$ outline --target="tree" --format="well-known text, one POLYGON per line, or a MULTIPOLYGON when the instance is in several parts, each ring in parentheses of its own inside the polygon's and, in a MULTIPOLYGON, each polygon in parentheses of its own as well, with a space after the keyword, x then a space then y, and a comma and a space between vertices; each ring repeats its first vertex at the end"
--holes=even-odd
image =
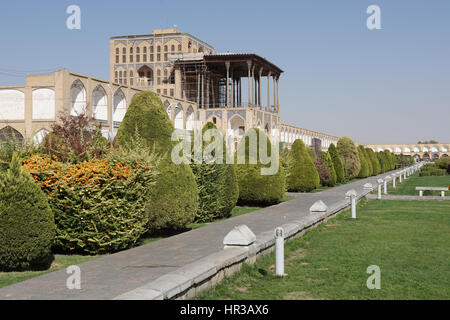
POLYGON ((48 268, 53 258, 51 251, 51 247, 55 236, 55 228, 54 217, 45 195, 42 191, 34 182, 32 177, 20 166, 20 162, 16 154, 11 161, 9 168, 5 171, 0 171, 0 270, 9 271, 15 270, 19 271, 37 268, 42 269, 48 268))
POLYGON ((334 144, 332 143, 331 143, 328 149, 328 153, 329 153, 333 161, 333 165, 336 172, 336 181, 337 183, 341 183, 345 181, 345 179, 344 168, 340 157, 334 144))
POLYGON ((361 166, 360 171, 358 175, 358 177, 363 178, 367 178, 369 175, 370 171, 368 161, 366 158, 364 151, 364 147, 361 145, 357 147, 358 153, 358 154, 360 161, 361 166))
POLYGON ((344 172, 347 179, 351 179, 357 177, 359 173, 361 165, 357 149, 353 141, 348 137, 343 137, 338 140, 337 147, 337 151, 342 161, 344 168, 344 172))
POLYGON ((365 149, 365 150, 372 165, 372 170, 373 168, 372 175, 378 175, 382 172, 381 171, 380 163, 375 153, 372 149, 368 148, 365 149))
POLYGON ((133 141, 140 137, 144 140, 147 146, 159 156, 159 162, 157 168, 158 175, 150 193, 149 217, 148 229, 151 233, 163 229, 181 229, 194 220, 198 207, 198 189, 195 178, 190 167, 186 163, 175 164, 171 158, 171 151, 175 144, 171 139, 174 128, 160 99, 157 94, 149 91, 144 91, 135 95, 127 111, 117 134, 115 141, 122 148, 126 149, 133 145, 133 141))
MULTIPOLYGON (((204 158, 200 164, 192 163, 191 167, 195 176, 199 191, 199 206, 195 220, 202 222, 209 222, 219 218, 227 217, 231 215, 231 211, 235 206, 239 196, 238 184, 234 166, 231 164, 225 164, 227 150, 223 138, 220 133, 220 139, 219 143, 222 144, 223 156, 223 163, 205 163, 204 158)), ((217 130, 216 126, 209 121, 203 128, 202 135, 208 130, 217 130)), ((204 141, 202 150, 204 151, 207 144, 204 141)), ((211 142, 214 143, 214 138, 211 142)))
POLYGON ((337 181, 337 176, 336 171, 334 167, 333 161, 330 153, 326 153, 324 162, 327 168, 330 170, 331 176, 329 183, 327 185, 331 187, 335 186, 337 181))
POLYGON ((296 139, 292 146, 288 156, 286 180, 288 191, 297 192, 309 192, 320 186, 320 178, 313 161, 302 140, 296 139))
POLYGON ((278 152, 276 158, 271 161, 277 161, 279 167, 277 173, 270 175, 261 175, 261 169, 270 167, 270 164, 262 164, 259 151, 254 155, 249 152, 250 148, 251 135, 256 134, 256 150, 259 150, 261 138, 267 141, 266 149, 269 156, 271 153, 272 145, 270 141, 264 133, 258 129, 250 129, 241 140, 235 155, 235 166, 238 179, 239 189, 239 198, 238 203, 252 205, 270 205, 278 203, 283 199, 286 191, 285 180, 285 173, 278 157, 278 152), (238 154, 245 154, 245 163, 241 164, 237 163, 238 154))

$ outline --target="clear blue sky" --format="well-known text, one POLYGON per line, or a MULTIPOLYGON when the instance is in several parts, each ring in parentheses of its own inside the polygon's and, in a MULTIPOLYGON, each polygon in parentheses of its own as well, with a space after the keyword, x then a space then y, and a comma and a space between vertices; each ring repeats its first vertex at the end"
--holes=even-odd
POLYGON ((152 29, 176 25, 181 30, 192 34, 214 46, 217 52, 251 52, 265 57, 286 71, 280 79, 280 101, 282 122, 340 136, 347 135, 362 143, 414 143, 419 140, 432 139, 450 143, 450 1, 446 0, 370 0, 303 0, 279 1, 251 0, 203 1, 197 0, 181 1, 143 0, 124 1, 88 0, 28 1, 19 0, 2 3, 0 14, 0 85, 24 85, 25 79, 18 70, 30 73, 63 67, 76 72, 109 79, 109 36, 151 33, 152 29), (80 5, 82 13, 82 29, 77 32, 66 29, 66 8, 72 4, 80 5), (382 30, 369 31, 366 27, 366 8, 372 4, 380 5, 382 30))

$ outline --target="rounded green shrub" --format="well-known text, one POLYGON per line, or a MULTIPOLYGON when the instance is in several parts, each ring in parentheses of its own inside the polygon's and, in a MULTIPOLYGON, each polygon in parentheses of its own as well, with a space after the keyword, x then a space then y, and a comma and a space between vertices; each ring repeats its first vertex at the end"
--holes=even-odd
POLYGON ((336 173, 336 181, 337 183, 341 183, 345 181, 344 167, 334 144, 332 143, 331 143, 328 149, 328 153, 329 153, 332 159, 334 168, 336 173))
POLYGON ((165 229, 177 230, 181 229, 194 220, 198 207, 198 189, 195 178, 189 165, 185 163, 175 164, 171 158, 172 148, 176 145, 171 139, 174 128, 160 99, 156 93, 146 91, 137 94, 133 99, 121 124, 115 140, 122 148, 129 148, 133 146, 135 140, 139 138, 143 140, 145 144, 159 156, 157 169, 158 175, 155 183, 151 188, 148 207, 149 213, 148 231, 152 233, 165 229))
POLYGON ((338 140, 337 147, 337 151, 342 161, 345 175, 347 179, 351 179, 357 177, 360 171, 361 165, 357 149, 353 141, 348 137, 343 137, 338 140))
MULTIPOLYGON (((220 140, 216 142, 222 144, 222 164, 215 161, 211 163, 206 163, 204 157, 201 163, 192 163, 191 166, 193 172, 199 189, 199 204, 196 216, 196 221, 203 222, 210 222, 216 219, 230 216, 232 210, 235 206, 239 197, 238 184, 234 166, 226 163, 227 151, 225 143, 221 134, 219 132, 220 140)), ((203 128, 202 135, 208 130, 217 130, 216 126, 209 121, 203 128)), ((203 152, 207 145, 212 145, 216 143, 213 136, 211 141, 207 143, 203 140, 203 152)))
POLYGON ((320 186, 320 178, 317 170, 302 140, 298 139, 294 141, 288 156, 286 179, 288 191, 297 192, 309 192, 320 186))
POLYGON ((273 167, 278 165, 278 170, 273 174, 262 174, 261 170, 264 168, 269 168, 271 164, 262 164, 259 149, 261 137, 265 138, 267 142, 267 155, 270 156, 272 147, 271 143, 263 131, 256 129, 252 129, 247 131, 245 135, 241 140, 238 146, 235 156, 235 165, 239 188, 239 204, 254 205, 271 205, 281 202, 285 194, 285 174, 283 166, 280 163, 278 152, 275 151, 277 164, 273 164, 273 167), (245 155, 244 163, 238 163, 241 154, 245 155), (256 143, 252 142, 252 148, 250 148, 250 142, 256 138, 256 143), (250 152, 253 148, 256 152, 250 152))
POLYGON ((21 168, 20 163, 16 155, 14 155, 11 161, 9 168, 5 171, 0 173, 0 270, 7 271, 15 270, 19 271, 33 269, 37 268, 42 269, 48 268, 53 258, 51 251, 51 247, 55 236, 55 226, 54 217, 45 195, 33 179, 25 170, 21 168))

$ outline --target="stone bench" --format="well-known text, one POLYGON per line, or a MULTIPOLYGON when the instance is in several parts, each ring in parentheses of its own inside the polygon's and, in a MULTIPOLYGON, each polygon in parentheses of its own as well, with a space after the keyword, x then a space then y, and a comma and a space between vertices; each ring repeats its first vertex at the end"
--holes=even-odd
POLYGON ((419 196, 422 197, 423 195, 423 191, 441 191, 441 197, 444 198, 445 196, 445 191, 449 191, 450 189, 450 187, 416 187, 416 191, 417 189, 419 192, 419 196))

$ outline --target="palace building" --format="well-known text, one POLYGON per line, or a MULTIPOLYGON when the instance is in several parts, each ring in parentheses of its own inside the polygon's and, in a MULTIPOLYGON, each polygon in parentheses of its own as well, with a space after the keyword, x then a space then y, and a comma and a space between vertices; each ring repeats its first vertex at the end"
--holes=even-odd
POLYGON ((13 136, 22 141, 26 139, 38 144, 51 129, 51 125, 59 120, 60 116, 87 113, 99 122, 104 136, 110 138, 114 137, 134 95, 142 90, 152 90, 159 95, 177 131, 191 131, 196 123, 204 124, 209 121, 214 123, 227 138, 227 145, 233 150, 248 128, 264 129, 269 137, 289 145, 299 138, 317 150, 326 150, 331 143, 337 143, 338 137, 293 126, 283 124, 280 117, 279 80, 284 70, 264 58, 254 53, 216 53, 213 47, 191 35, 175 29, 159 29, 148 35, 131 35, 110 37, 110 77, 108 81, 60 69, 51 74, 27 76, 25 87, 0 87, 0 137, 13 136))

